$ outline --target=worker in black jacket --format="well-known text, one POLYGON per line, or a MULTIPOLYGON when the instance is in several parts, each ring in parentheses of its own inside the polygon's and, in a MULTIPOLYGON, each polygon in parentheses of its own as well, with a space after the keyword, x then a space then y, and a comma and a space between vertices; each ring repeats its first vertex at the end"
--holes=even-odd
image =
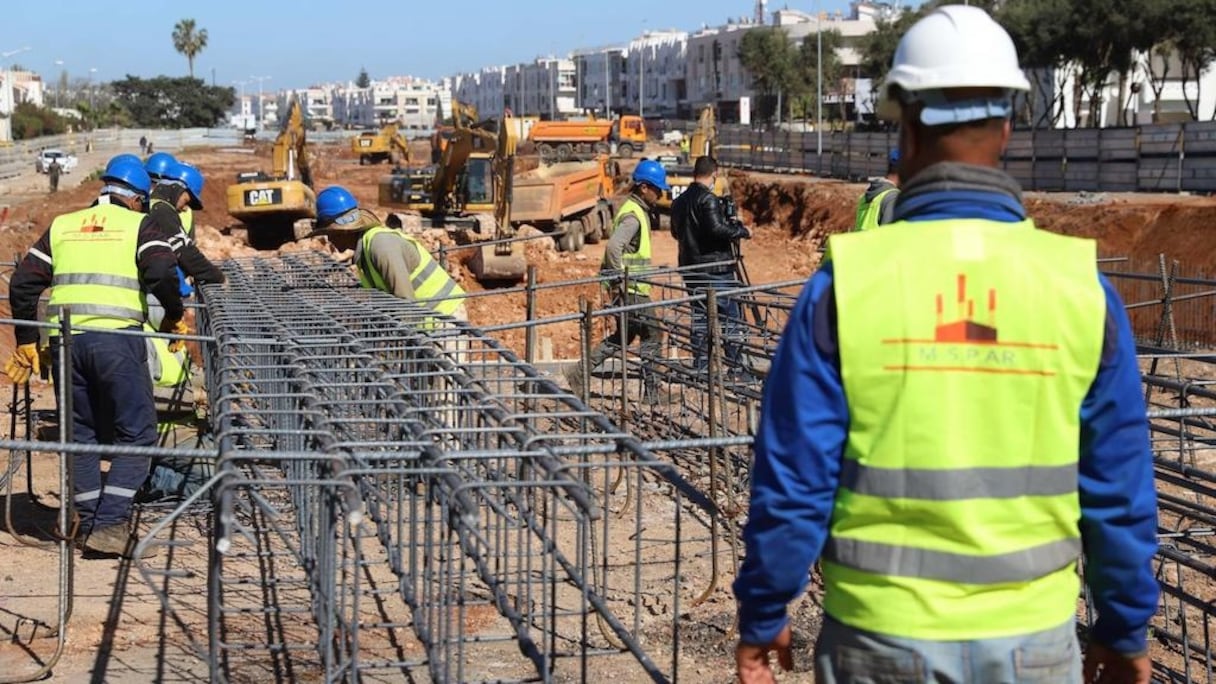
MULTIPOLYGON (((694 164, 694 182, 673 202, 671 212, 671 231, 678 244, 678 262, 690 295, 704 295, 708 290, 723 291, 741 287, 737 275, 737 240, 750 238, 750 233, 740 222, 728 220, 719 199, 712 190, 719 168, 711 156, 700 156, 694 164)), ((740 366, 742 330, 739 303, 730 296, 720 295, 717 299, 718 320, 726 340, 725 359, 733 370, 740 366)), ((706 299, 693 301, 691 342, 694 369, 702 371, 707 368, 707 316, 706 299)))
MULTIPOLYGON (((201 172, 191 165, 175 161, 167 167, 152 190, 149 213, 163 229, 176 256, 183 275, 191 277, 196 285, 224 282, 226 276, 199 249, 194 241, 194 224, 192 212, 203 209, 201 198, 204 182, 201 172)), ((183 295, 188 297, 189 291, 184 290, 183 295)))

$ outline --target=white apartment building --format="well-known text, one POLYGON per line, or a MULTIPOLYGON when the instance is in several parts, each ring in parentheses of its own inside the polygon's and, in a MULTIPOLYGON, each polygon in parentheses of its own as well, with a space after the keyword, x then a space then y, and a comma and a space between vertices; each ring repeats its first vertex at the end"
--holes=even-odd
MULTIPOLYGON (((432 128, 442 98, 440 93, 446 86, 432 81, 405 76, 373 81, 368 88, 359 88, 352 85, 333 91, 331 108, 334 122, 338 125, 357 128, 376 128, 395 121, 399 126, 408 131, 426 131, 432 128)), ((450 93, 444 97, 450 100, 450 93)))
MULTIPOLYGON (((573 59, 546 57, 527 63, 508 66, 504 72, 503 96, 504 106, 517 116, 538 116, 549 119, 559 119, 580 113, 575 103, 577 94, 575 65, 573 59)), ((482 116, 488 116, 488 112, 482 112, 482 116)))
POLYGON ((583 50, 573 53, 578 91, 576 98, 576 107, 583 112, 589 113, 593 112, 604 118, 610 118, 612 112, 620 109, 624 103, 622 92, 626 62, 626 47, 606 47, 583 50))
POLYGON ((687 101, 692 111, 698 111, 702 106, 718 103, 720 120, 726 122, 740 121, 740 105, 748 106, 753 97, 750 76, 737 56, 743 34, 761 25, 747 19, 736 22, 731 20, 725 25, 714 28, 705 27, 691 35, 688 40, 686 58, 687 101))
MULTIPOLYGON (((506 67, 495 66, 484 68, 477 72, 461 74, 453 78, 453 98, 460 103, 474 106, 481 117, 485 118, 498 116, 502 113, 504 105, 504 88, 506 67)), ((450 101, 444 111, 445 117, 451 115, 450 101)))
POLYGON ((689 37, 687 32, 672 30, 646 32, 628 44, 624 78, 624 107, 643 116, 660 117, 676 117, 680 112, 682 103, 687 99, 686 86, 686 55, 689 37))
POLYGON ((27 71, 0 70, 0 141, 12 141, 10 116, 17 104, 28 102, 40 107, 44 105, 45 88, 39 74, 27 71))
MULTIPOLYGON (((1117 73, 1112 72, 1099 95, 1097 125, 1103 127, 1172 122, 1192 121, 1191 108, 1196 108, 1201 121, 1211 120, 1216 114, 1216 68, 1210 68, 1200 73, 1198 79, 1192 74, 1184 85, 1181 64, 1174 58, 1165 70, 1159 57, 1154 57, 1151 65, 1143 53, 1121 84, 1117 73), (1166 77, 1159 82, 1160 100, 1154 91, 1150 68, 1159 76, 1164 73, 1166 77)), ((1078 71, 1076 65, 1066 65, 1060 68, 1027 71, 1032 87, 1029 112, 1019 112, 1019 124, 1053 128, 1068 128, 1094 125, 1088 96, 1079 94, 1077 83, 1078 71)))
MULTIPOLYGON (((291 89, 278 92, 275 98, 277 111, 287 112, 292 97, 298 98, 306 121, 312 126, 332 126, 335 120, 335 111, 334 103, 335 95, 339 90, 339 86, 331 85, 318 85, 300 89, 291 89)), ((270 106, 268 101, 266 109, 269 113, 270 106)))

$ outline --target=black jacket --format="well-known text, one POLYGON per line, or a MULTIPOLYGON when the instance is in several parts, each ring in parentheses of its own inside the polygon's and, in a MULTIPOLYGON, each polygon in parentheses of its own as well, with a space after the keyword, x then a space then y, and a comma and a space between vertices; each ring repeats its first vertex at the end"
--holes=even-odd
POLYGON ((182 225, 180 214, 172 205, 163 201, 153 200, 148 214, 162 230, 174 253, 183 272, 194 279, 196 285, 225 282, 225 277, 222 271, 203 255, 196 245, 187 235, 182 225))
MULTIPOLYGON (((734 260, 733 243, 742 235, 743 229, 728 223, 722 213, 718 199, 711 190, 701 183, 693 182, 673 203, 671 209, 671 231, 678 244, 678 262, 681 267, 734 260)), ((725 264, 708 270, 711 272, 728 272, 733 270, 733 266, 725 264)))

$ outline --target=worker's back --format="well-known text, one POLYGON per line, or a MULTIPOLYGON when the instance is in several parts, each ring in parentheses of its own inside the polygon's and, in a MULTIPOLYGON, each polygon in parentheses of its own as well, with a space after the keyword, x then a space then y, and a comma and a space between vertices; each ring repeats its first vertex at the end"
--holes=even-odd
POLYGON ((885 230, 832 236, 830 244, 835 292, 841 375, 849 409, 849 431, 824 564, 827 612, 853 627, 913 638, 941 640, 981 639, 1045 630, 1070 618, 1079 586, 1074 564, 1081 550, 1077 485, 1081 405, 1094 380, 1102 351, 1107 302, 1096 270, 1096 244, 1033 229, 1032 224, 961 219, 893 224, 885 230))

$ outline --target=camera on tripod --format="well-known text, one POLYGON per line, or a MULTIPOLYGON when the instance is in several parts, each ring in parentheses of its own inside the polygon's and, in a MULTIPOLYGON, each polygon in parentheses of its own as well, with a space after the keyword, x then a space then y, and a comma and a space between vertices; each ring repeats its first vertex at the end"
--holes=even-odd
POLYGON ((750 233, 738 216, 737 204, 730 195, 718 196, 719 205, 722 216, 728 225, 735 229, 736 234, 734 239, 747 238, 751 238, 750 233))

